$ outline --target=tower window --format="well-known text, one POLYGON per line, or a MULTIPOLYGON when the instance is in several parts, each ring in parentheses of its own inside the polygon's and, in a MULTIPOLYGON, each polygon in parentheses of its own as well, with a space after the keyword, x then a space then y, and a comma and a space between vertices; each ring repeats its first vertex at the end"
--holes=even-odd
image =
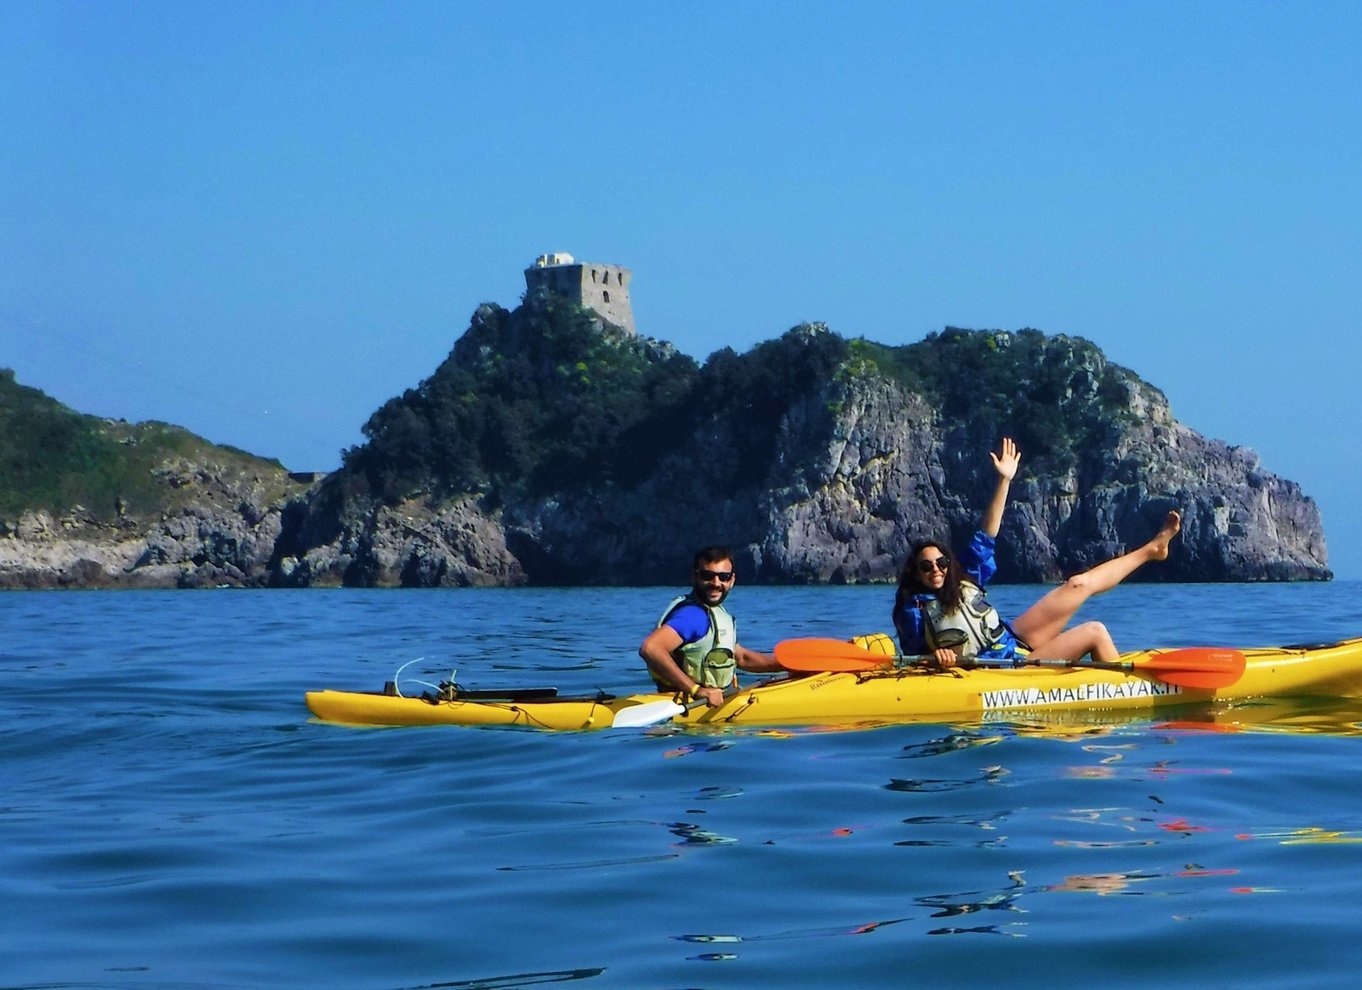
POLYGON ((603 301, 608 304, 610 301, 609 291, 603 291, 603 301))

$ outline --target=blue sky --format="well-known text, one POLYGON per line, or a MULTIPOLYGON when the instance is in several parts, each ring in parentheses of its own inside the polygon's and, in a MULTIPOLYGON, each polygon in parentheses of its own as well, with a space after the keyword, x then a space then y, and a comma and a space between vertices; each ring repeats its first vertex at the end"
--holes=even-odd
POLYGON ((1362 224, 1362 3, 422 3, 4 2, 0 4, 0 364, 81 412, 168 421, 302 469, 332 469, 376 406, 433 372, 482 300, 517 305, 532 258, 549 250, 630 267, 637 326, 700 359, 726 344, 742 350, 809 319, 887 344, 909 343, 945 326, 1038 330, 1084 336, 1167 393, 1177 418, 1199 432, 1257 450, 1267 469, 1298 482, 1322 507, 1332 566, 1340 577, 1362 578, 1362 528, 1353 509, 1362 470, 1354 439, 1362 410, 1356 378, 1362 224))

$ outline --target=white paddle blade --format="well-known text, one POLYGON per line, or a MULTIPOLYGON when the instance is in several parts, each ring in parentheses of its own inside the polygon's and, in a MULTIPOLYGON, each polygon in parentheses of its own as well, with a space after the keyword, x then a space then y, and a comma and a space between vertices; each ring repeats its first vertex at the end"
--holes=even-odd
POLYGON ((667 700, 663 700, 623 708, 615 714, 612 725, 617 728, 633 728, 651 726, 668 720, 687 711, 683 705, 667 700))

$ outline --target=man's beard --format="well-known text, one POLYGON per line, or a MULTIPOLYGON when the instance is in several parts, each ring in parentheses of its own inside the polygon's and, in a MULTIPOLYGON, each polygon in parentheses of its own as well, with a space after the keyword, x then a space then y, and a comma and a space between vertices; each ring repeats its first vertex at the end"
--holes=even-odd
POLYGON ((717 600, 710 601, 708 586, 697 589, 697 596, 700 600, 712 605, 718 606, 723 604, 732 588, 722 587, 719 590, 719 595, 717 600))

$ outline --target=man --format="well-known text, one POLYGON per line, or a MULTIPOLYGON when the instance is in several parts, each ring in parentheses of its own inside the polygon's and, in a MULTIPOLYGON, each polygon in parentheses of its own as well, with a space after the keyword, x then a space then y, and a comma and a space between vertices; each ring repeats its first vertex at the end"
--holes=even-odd
POLYGON ((772 656, 746 649, 737 642, 735 619, 722 607, 735 582, 731 552, 724 546, 708 546, 697 552, 694 558, 691 593, 673 599, 654 630, 644 640, 639 651, 660 690, 677 690, 712 707, 723 704, 725 689, 735 682, 735 666, 750 671, 773 672, 781 669, 772 656))

